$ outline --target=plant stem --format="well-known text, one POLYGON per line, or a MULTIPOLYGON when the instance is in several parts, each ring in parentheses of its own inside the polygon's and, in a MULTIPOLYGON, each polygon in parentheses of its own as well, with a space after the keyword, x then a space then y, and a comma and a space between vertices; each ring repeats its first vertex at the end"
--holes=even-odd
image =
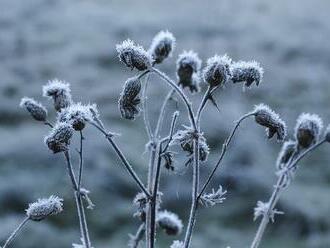
POLYGON ((252 113, 248 113, 248 114, 242 116, 236 123, 229 136, 223 144, 221 153, 217 162, 213 169, 209 175, 200 192, 198 196, 198 200, 200 198, 206 189, 208 185, 212 179, 215 173, 222 161, 229 145, 232 140, 233 137, 242 121, 249 117, 253 115, 252 113))
POLYGON ((81 186, 82 177, 83 169, 83 141, 84 139, 82 131, 80 131, 80 147, 79 154, 80 162, 79 166, 78 183, 78 192, 80 192, 81 186))
POLYGON ((135 235, 130 237, 132 238, 131 239, 129 245, 130 248, 138 248, 138 246, 140 242, 143 238, 145 231, 145 225, 144 223, 140 225, 135 235))
POLYGON ((28 221, 29 219, 27 216, 19 225, 11 234, 7 240, 6 241, 2 248, 6 248, 14 239, 19 232, 28 221))
POLYGON ((150 140, 154 139, 153 138, 153 135, 151 129, 150 122, 148 114, 147 101, 147 90, 149 79, 150 74, 148 74, 145 81, 142 94, 143 102, 143 115, 144 123, 146 128, 147 134, 150 140))
POLYGON ((210 93, 212 90, 212 89, 209 85, 206 92, 204 95, 200 105, 197 111, 196 117, 196 121, 199 128, 200 126, 200 121, 201 115, 203 110, 206 105, 207 101, 209 98, 210 93))

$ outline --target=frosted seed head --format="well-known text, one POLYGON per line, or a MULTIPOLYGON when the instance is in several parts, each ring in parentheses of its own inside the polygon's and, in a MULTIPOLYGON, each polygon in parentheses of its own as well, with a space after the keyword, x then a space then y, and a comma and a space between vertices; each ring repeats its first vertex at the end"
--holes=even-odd
POLYGON ((63 209, 63 199, 60 198, 56 196, 50 196, 49 198, 39 199, 35 202, 30 204, 29 205, 28 209, 26 209, 26 214, 30 220, 36 221, 40 221, 48 217, 48 216, 55 215, 59 214, 63 209))
POLYGON ((232 78, 233 83, 244 82, 246 87, 250 87, 251 86, 253 82, 255 82, 257 86, 262 82, 264 70, 263 69, 258 62, 254 61, 244 62, 246 61, 240 61, 233 64, 231 68, 232 75, 231 80, 232 78))
POLYGON ((200 90, 200 80, 201 82, 200 75, 201 61, 196 53, 192 51, 184 51, 183 53, 179 55, 177 62, 177 67, 176 69, 178 81, 178 85, 180 85, 184 88, 188 88, 191 92, 192 93, 201 91, 200 90))
POLYGON ((295 130, 295 136, 298 142, 299 146, 303 148, 307 148, 316 143, 319 139, 320 134, 323 127, 323 122, 321 118, 317 115, 316 114, 302 113, 298 118, 296 123, 295 130))
POLYGON ((157 214, 157 224, 169 235, 178 235, 182 232, 183 226, 182 222, 177 215, 173 213, 166 210, 162 211, 159 211, 157 214))
POLYGON ((204 81, 208 83, 211 87, 222 86, 226 83, 231 76, 231 72, 230 67, 232 62, 230 58, 226 55, 222 56, 215 55, 207 60, 207 64, 203 71, 203 73, 204 81))
POLYGON ((267 105, 263 104, 260 104, 255 106, 253 113, 255 117, 255 121, 260 125, 266 127, 266 132, 269 139, 273 137, 276 133, 277 137, 277 141, 284 141, 285 138, 287 133, 287 130, 285 122, 279 117, 279 115, 272 110, 267 105))
POLYGON ((278 170, 282 170, 286 165, 286 164, 290 159, 294 153, 297 147, 297 142, 292 140, 288 140, 283 143, 281 150, 279 154, 276 162, 276 166, 278 170))
POLYGON ((184 243, 181 241, 176 240, 175 242, 174 240, 170 247, 171 248, 184 248, 184 243))
POLYGON ((56 79, 52 80, 49 80, 47 84, 43 86, 43 96, 46 97, 52 98, 54 102, 54 106, 56 111, 61 111, 61 109, 65 108, 71 105, 72 101, 70 86, 70 84, 60 80, 56 79))
POLYGON ((128 39, 119 44, 117 44, 116 47, 120 61, 122 62, 128 67, 132 69, 136 68, 137 70, 142 71, 148 69, 152 64, 153 60, 150 54, 146 52, 142 46, 136 45, 135 45, 133 41, 132 41, 128 39))
POLYGON ((125 83, 124 87, 119 99, 118 106, 122 117, 126 119, 133 120, 134 120, 137 115, 139 114, 140 110, 138 106, 138 105, 141 101, 139 97, 139 94, 141 90, 141 84, 140 80, 136 77, 132 77, 134 78, 129 78, 125 83))
POLYGON ((26 97, 21 98, 20 107, 25 108, 31 115, 35 120, 45 122, 47 118, 47 111, 45 107, 40 103, 36 102, 34 99, 26 97))
POLYGON ((171 56, 172 52, 174 49, 176 40, 172 33, 168 31, 160 31, 153 39, 152 43, 150 47, 149 52, 152 56, 154 63, 158 64, 168 57, 171 56))
POLYGON ((44 140, 49 149, 53 151, 53 153, 56 153, 60 152, 67 151, 71 139, 73 135, 73 129, 71 124, 69 123, 58 122, 51 131, 45 138, 44 140))

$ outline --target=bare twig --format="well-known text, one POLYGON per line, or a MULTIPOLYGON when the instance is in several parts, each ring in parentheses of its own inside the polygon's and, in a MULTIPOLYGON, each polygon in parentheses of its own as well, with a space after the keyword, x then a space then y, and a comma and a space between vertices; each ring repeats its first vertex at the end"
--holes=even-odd
POLYGON ((28 221, 29 219, 27 216, 19 225, 11 234, 7 240, 6 241, 2 248, 6 248, 14 239, 19 232, 28 221))

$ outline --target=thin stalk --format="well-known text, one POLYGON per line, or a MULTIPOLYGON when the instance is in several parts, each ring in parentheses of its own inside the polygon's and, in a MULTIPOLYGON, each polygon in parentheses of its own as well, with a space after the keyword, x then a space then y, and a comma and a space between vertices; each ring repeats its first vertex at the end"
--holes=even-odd
POLYGON ((132 248, 138 248, 140 242, 143 238, 145 231, 145 225, 144 223, 140 225, 135 235, 131 235, 131 239, 129 243, 129 247, 132 248))
POLYGON ((198 200, 200 198, 206 189, 208 185, 212 179, 215 173, 222 161, 229 145, 232 140, 234 136, 234 135, 238 129, 238 128, 242 121, 249 117, 253 115, 253 113, 249 113, 247 114, 242 116, 236 123, 229 136, 223 144, 221 153, 217 162, 213 169, 209 175, 200 192, 198 196, 198 200))
POLYGON ((154 139, 153 138, 153 134, 152 134, 150 122, 148 113, 147 102, 147 89, 149 81, 149 78, 150 74, 148 74, 145 81, 142 94, 143 102, 143 115, 144 123, 146 128, 147 134, 150 140, 154 139))
POLYGON ((7 240, 6 241, 2 248, 6 248, 14 239, 19 232, 28 221, 29 219, 27 216, 19 225, 11 234, 7 240))
POLYGON ((78 192, 80 192, 81 186, 82 177, 83 169, 83 141, 84 139, 82 131, 80 131, 80 142, 79 157, 80 162, 79 166, 78 183, 78 192))
POLYGON ((50 122, 46 120, 44 123, 45 125, 50 127, 53 128, 53 126, 50 122))
POLYGON ((207 89, 207 90, 204 95, 200 105, 197 111, 196 117, 196 121, 199 128, 200 126, 200 120, 202 112, 204 108, 205 107, 211 93, 212 89, 209 85, 207 89))

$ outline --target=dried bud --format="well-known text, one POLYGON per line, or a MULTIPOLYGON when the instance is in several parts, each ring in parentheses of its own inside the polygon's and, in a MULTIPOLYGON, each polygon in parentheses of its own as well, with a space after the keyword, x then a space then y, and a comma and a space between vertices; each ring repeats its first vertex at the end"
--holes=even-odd
POLYGON ((140 110, 137 105, 139 104, 141 100, 140 99, 138 95, 139 95, 141 88, 141 84, 140 80, 136 77, 132 77, 134 78, 129 78, 125 83, 124 87, 119 99, 119 108, 122 117, 133 121, 138 114, 140 110))
POLYGON ((157 224, 169 235, 178 235, 182 232, 183 226, 182 222, 177 215, 173 213, 166 210, 162 211, 159 211, 157 214, 157 224))
POLYGON ((179 55, 177 62, 177 70, 178 84, 185 88, 187 87, 192 93, 197 92, 200 90, 199 83, 200 85, 200 75, 199 77, 201 66, 201 61, 196 53, 192 51, 184 51, 183 53, 179 55))
POLYGON ((63 122, 71 124, 74 130, 79 131, 83 130, 86 124, 86 121, 91 121, 93 120, 93 116, 91 110, 91 108, 95 108, 95 106, 91 105, 83 105, 80 103, 75 103, 64 109, 60 112, 58 116, 58 120, 59 122, 63 122))
POLYGON ((170 248, 184 248, 184 243, 181 241, 175 240, 177 241, 175 241, 171 244, 170 248))
POLYGON ((54 102, 54 106, 56 111, 61 111, 61 109, 65 108, 71 105, 72 101, 71 95, 70 84, 63 81, 57 80, 59 79, 55 79, 50 81, 45 85, 43 87, 43 96, 46 97, 52 98, 54 102))
POLYGON ((230 58, 226 55, 225 55, 221 57, 217 55, 215 55, 207 60, 207 64, 203 71, 203 75, 205 82, 207 82, 211 87, 222 86, 227 82, 231 75, 230 66, 232 62, 230 58))
POLYGON ((25 108, 31 115, 35 120, 45 122, 47 117, 47 111, 45 107, 40 103, 36 102, 34 99, 26 97, 25 97, 23 98, 22 98, 20 103, 20 107, 25 108))
POLYGON ((255 121, 262 126, 266 127, 267 135, 269 139, 273 137, 276 133, 277 135, 277 140, 280 141, 284 141, 285 138, 287 133, 286 124, 280 118, 278 114, 277 114, 266 105, 262 104, 260 104, 255 106, 253 113, 255 116, 255 121))
POLYGON ((73 129, 70 123, 64 123, 58 122, 55 126, 51 131, 49 135, 46 136, 44 140, 49 149, 53 151, 53 153, 56 153, 66 151, 68 148, 69 143, 70 145, 70 140, 73 135, 73 129))
POLYGON ((274 222, 274 218, 276 214, 284 214, 284 213, 275 209, 268 211, 269 207, 269 203, 265 203, 261 201, 258 201, 257 203, 257 207, 254 208, 254 220, 256 220, 259 216, 263 216, 268 213, 268 218, 272 220, 272 222, 274 222))
POLYGON ((162 62, 165 59, 170 56, 175 47, 175 44, 176 40, 172 33, 168 31, 160 31, 153 39, 152 43, 150 47, 149 52, 152 56, 154 60, 154 63, 158 64, 162 62))
POLYGON ((243 61, 239 61, 239 62, 234 63, 231 68, 232 75, 231 80, 232 78, 233 83, 244 82, 246 87, 250 87, 253 82, 255 82, 257 86, 259 85, 262 80, 263 76, 263 68, 261 68, 259 63, 255 61, 251 61, 247 62, 243 61))
POLYGON ((147 69, 151 66, 153 61, 151 55, 145 51, 143 47, 138 45, 135 45, 134 42, 128 39, 128 40, 123 41, 121 44, 117 44, 116 47, 120 61, 122 62, 128 67, 132 69, 136 68, 137 70, 142 71, 147 69))
POLYGON ((321 131, 323 127, 323 123, 321 119, 318 115, 314 114, 304 113, 298 117, 296 124, 295 131, 295 136, 298 142, 299 146, 303 148, 307 148, 314 144, 318 141, 321 131))
POLYGON ((296 150, 297 144, 296 142, 292 140, 287 140, 289 141, 284 142, 282 146, 282 148, 279 154, 277 159, 276 166, 278 170, 282 170, 286 165, 286 163, 288 163, 290 159, 296 150))
POLYGON ((223 191, 222 186, 219 186, 218 190, 216 192, 213 188, 212 191, 212 192, 207 194, 203 194, 200 199, 200 203, 205 206, 207 207, 211 207, 217 204, 224 203, 222 202, 226 199, 224 196, 227 192, 228 191, 223 191))
POLYGON ((48 216, 55 215, 59 214, 63 209, 63 199, 60 198, 56 196, 50 196, 49 198, 39 199, 38 198, 37 202, 31 203, 26 211, 26 214, 30 220, 36 221, 40 221, 48 217, 48 216))
POLYGON ((330 142, 330 125, 328 125, 328 127, 326 129, 325 136, 325 140, 328 142, 330 142))

